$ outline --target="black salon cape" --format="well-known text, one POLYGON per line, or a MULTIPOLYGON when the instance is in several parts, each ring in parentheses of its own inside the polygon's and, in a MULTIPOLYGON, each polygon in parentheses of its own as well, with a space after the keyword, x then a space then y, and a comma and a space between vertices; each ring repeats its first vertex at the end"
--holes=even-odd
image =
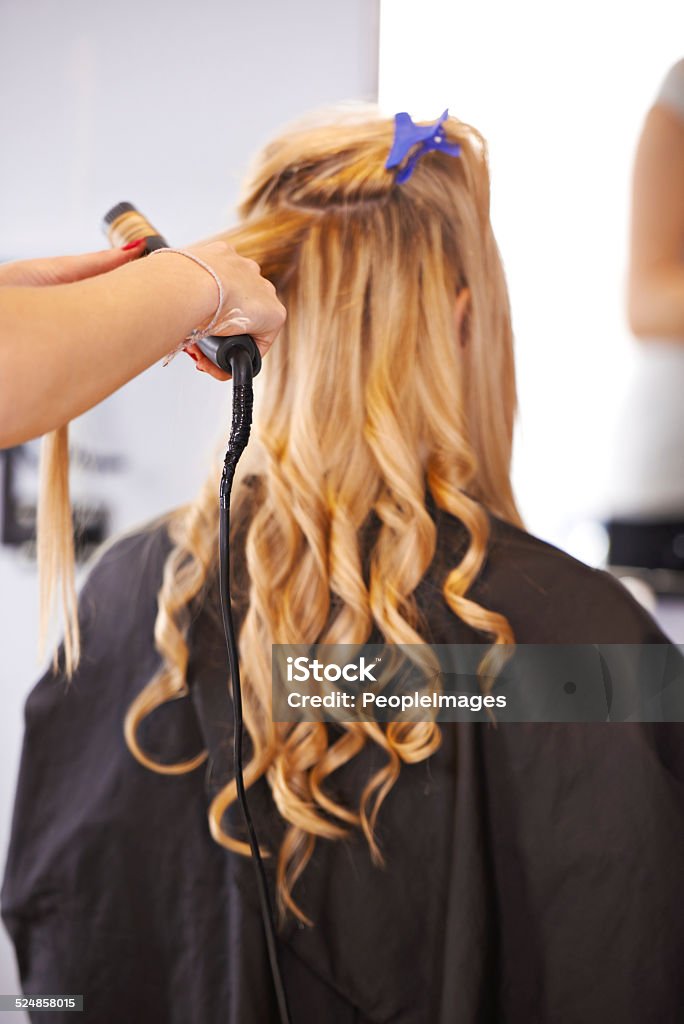
MULTIPOLYGON (((421 764, 406 767, 381 809, 378 833, 387 867, 374 867, 359 833, 344 842, 320 842, 294 894, 316 926, 286 925, 281 959, 294 1024, 678 1024, 684 1021, 684 726, 673 724, 472 724, 444 725, 440 752, 421 764)), ((230 709, 226 694, 226 660, 214 596, 206 599, 193 624, 189 696, 154 712, 142 736, 151 755, 170 762, 204 748, 206 737, 221 749, 215 763, 179 777, 157 775, 134 761, 121 735, 124 713, 159 665, 152 637, 163 564, 171 543, 159 527, 120 540, 96 564, 81 598, 84 656, 72 686, 47 674, 30 694, 12 834, 2 893, 2 917, 15 945, 23 989, 34 994, 84 994, 84 1021, 101 1024, 266 1024, 277 1020, 251 863, 219 847, 210 836, 206 814, 209 797, 230 773, 230 709)), ((506 615, 520 643, 667 643, 667 639, 617 581, 494 517, 486 566, 471 593, 475 600, 506 615)), ((435 642, 482 642, 449 612, 440 594, 440 583, 463 549, 465 535, 459 521, 432 508, 438 524, 438 555, 417 593, 435 642)), ((274 847, 283 831, 264 780, 249 791, 261 843, 274 847)), ((353 797, 381 759, 369 749, 334 777, 337 795, 353 797)), ((68 1013, 40 1012, 31 1018, 43 1024, 74 1020, 68 1013)))

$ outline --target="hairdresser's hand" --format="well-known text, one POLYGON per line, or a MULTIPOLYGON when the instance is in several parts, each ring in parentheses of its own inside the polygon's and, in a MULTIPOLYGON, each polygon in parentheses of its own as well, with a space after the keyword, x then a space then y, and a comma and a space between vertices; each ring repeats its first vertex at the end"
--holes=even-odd
MULTIPOLYGON (((209 265, 217 273, 223 284, 224 296, 219 321, 211 334, 225 336, 249 333, 254 339, 263 358, 280 332, 286 318, 286 311, 278 299, 273 284, 261 276, 259 265, 255 261, 242 257, 224 240, 220 239, 189 247, 191 251, 209 265)), ((220 380, 230 380, 230 375, 217 368, 201 351, 197 345, 190 345, 186 351, 196 360, 197 368, 220 380)))
POLYGON ((144 244, 144 240, 128 248, 110 249, 78 255, 30 259, 11 262, 0 265, 0 286, 43 286, 70 283, 106 273, 123 265, 140 255, 144 244))
MULTIPOLYGON (((197 327, 208 325, 216 310, 217 288, 211 274, 193 261, 179 255, 139 259, 142 247, 44 260, 33 260, 0 266, 0 448, 14 446, 59 427, 86 411, 154 364, 197 327)), ((241 259, 223 242, 198 247, 198 254, 219 273, 225 295, 219 330, 251 330, 265 353, 284 321, 284 313, 269 284, 261 279, 256 265, 241 259), (238 317, 237 307, 247 319, 234 327, 230 322, 238 317)))

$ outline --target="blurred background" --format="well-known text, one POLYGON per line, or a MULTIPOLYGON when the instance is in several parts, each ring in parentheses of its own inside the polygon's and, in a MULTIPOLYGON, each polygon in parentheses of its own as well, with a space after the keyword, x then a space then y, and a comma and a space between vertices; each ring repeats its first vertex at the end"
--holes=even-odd
MULTIPOLYGON (((119 200, 133 201, 173 244, 183 245, 229 225, 241 178, 253 152, 288 121, 320 105, 343 100, 377 100, 388 116, 401 109, 433 121, 447 105, 452 114, 477 126, 489 141, 492 172, 492 218, 508 275, 516 337, 520 408, 514 467, 514 484, 528 529, 595 566, 605 564, 609 542, 604 525, 613 513, 625 413, 640 363, 625 315, 631 180, 635 151, 644 120, 668 69, 684 54, 684 8, 673 0, 600 6, 585 0, 561 7, 531 0, 464 4, 435 0, 350 0, 337 4, 315 0, 255 0, 249 5, 203 0, 190 5, 176 0, 119 1, 115 6, 72 0, 67 6, 44 0, 0 1, 0 260, 104 248, 99 226, 104 213, 119 200)), ((188 360, 153 368, 72 426, 74 499, 88 519, 91 543, 191 498, 205 477, 212 451, 226 436, 229 389, 196 373, 188 360)), ((37 442, 0 454, 0 677, 4 712, 0 721, 0 847, 4 859, 22 732, 22 704, 42 669, 36 658, 37 586, 30 522, 37 489, 37 442)), ((645 572, 629 572, 632 584, 678 643, 684 641, 684 611, 674 583, 657 603, 645 572)), ((3 931, 0 935, 0 992, 17 992, 13 955, 3 931)))

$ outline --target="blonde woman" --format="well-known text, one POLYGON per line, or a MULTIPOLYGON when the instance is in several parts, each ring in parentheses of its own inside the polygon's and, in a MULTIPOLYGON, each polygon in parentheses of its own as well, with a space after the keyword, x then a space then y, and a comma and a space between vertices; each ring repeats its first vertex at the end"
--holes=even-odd
MULTIPOLYGON (((396 166, 389 166, 402 123, 367 113, 295 127, 265 148, 248 183, 231 245, 261 266, 289 313, 280 338, 263 364, 253 435, 234 485, 232 555, 248 746, 247 790, 279 915, 282 968, 294 1022, 337 1024, 568 1024, 679 1019, 683 1003, 682 748, 678 727, 634 724, 385 724, 273 723, 271 704, 271 644, 291 642, 485 643, 669 643, 619 583, 528 534, 520 521, 509 474, 516 397, 510 316, 503 269, 490 224, 486 148, 477 130, 449 116, 423 126, 396 166)), ((70 682, 49 672, 30 694, 14 823, 2 894, 4 919, 14 942, 25 992, 83 993, 86 1019, 101 1024, 266 1024, 277 1019, 254 879, 235 799, 227 671, 217 586, 218 467, 194 503, 108 547, 93 570, 80 599, 81 661, 70 682)))

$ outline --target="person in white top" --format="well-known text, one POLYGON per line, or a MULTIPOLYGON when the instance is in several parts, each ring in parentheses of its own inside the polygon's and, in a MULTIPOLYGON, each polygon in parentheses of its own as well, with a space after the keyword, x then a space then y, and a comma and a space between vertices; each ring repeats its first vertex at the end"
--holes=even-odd
POLYGON ((684 571, 684 59, 670 68, 643 125, 634 167, 628 299, 629 324, 634 335, 641 340, 637 372, 626 404, 621 433, 622 442, 615 458, 612 518, 608 525, 611 565, 684 571))

